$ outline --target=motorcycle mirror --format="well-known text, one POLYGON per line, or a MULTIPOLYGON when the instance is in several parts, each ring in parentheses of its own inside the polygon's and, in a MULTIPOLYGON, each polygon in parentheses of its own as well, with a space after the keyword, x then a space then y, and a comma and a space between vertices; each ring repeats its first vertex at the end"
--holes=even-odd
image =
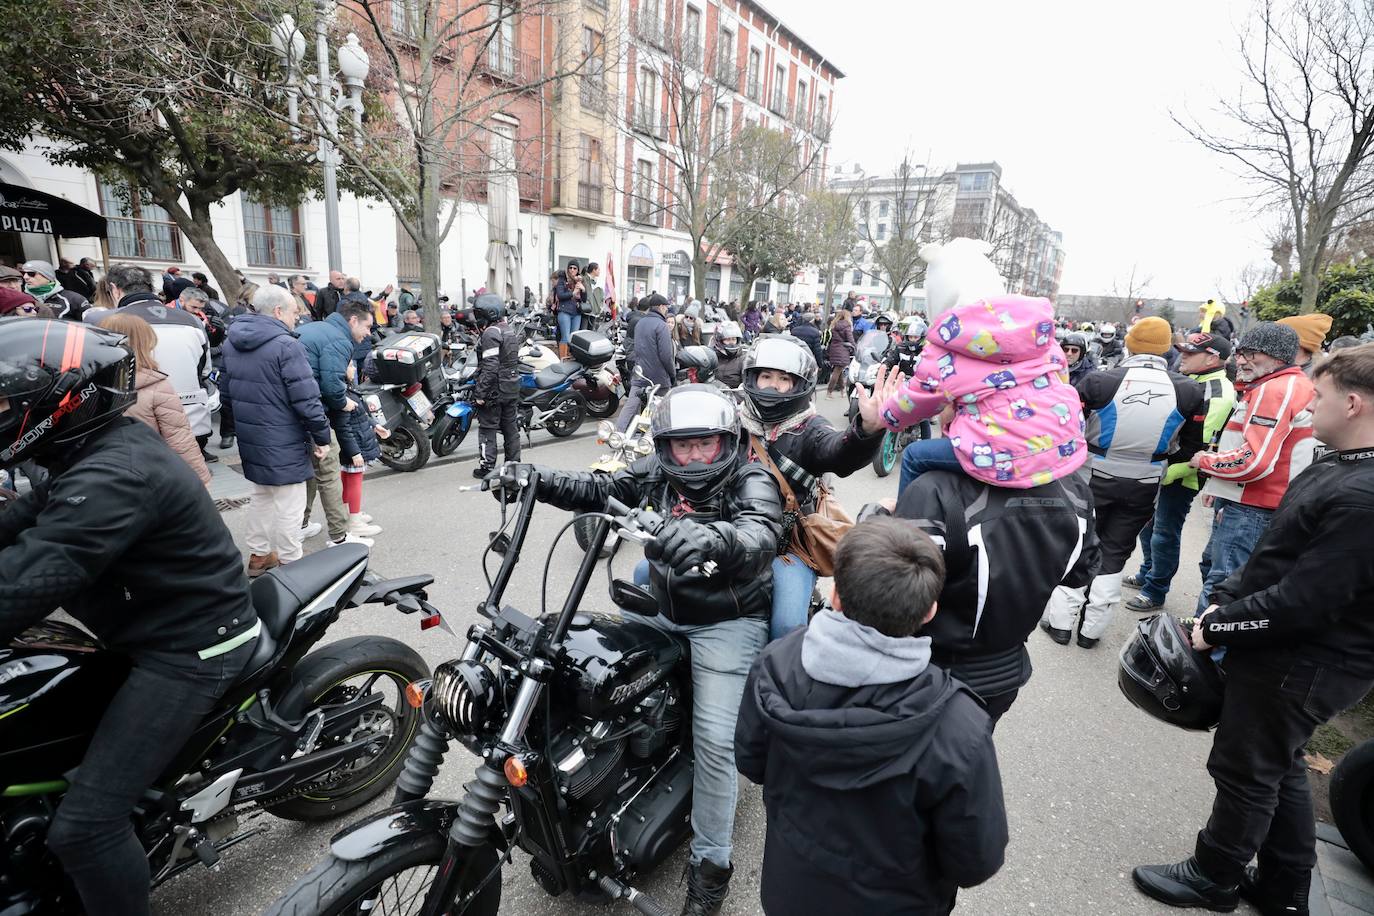
POLYGON ((656 600, 650 592, 641 587, 623 579, 616 578, 612 580, 610 587, 610 598, 616 606, 625 610, 644 615, 651 616, 657 615, 659 611, 656 600))

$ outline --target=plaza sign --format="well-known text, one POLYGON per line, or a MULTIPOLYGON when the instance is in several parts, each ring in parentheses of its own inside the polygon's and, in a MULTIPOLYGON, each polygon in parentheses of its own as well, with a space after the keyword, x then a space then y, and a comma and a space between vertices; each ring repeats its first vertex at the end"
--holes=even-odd
POLYGON ((0 231, 43 234, 70 238, 107 237, 107 220, 99 214, 57 196, 10 184, 0 183, 0 231))

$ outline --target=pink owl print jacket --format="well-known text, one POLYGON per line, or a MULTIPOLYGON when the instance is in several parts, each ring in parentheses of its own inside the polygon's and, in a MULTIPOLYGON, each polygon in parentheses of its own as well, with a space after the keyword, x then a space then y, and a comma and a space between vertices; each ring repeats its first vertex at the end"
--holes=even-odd
POLYGON ((1087 458, 1080 398, 1067 380, 1064 355, 1054 337, 1053 305, 1045 298, 1003 295, 962 306, 945 313, 929 331, 925 350, 902 390, 882 406, 882 420, 891 429, 901 429, 937 415, 947 404, 956 404, 956 414, 947 432, 965 473, 995 486, 1029 489, 1077 471, 1087 458))

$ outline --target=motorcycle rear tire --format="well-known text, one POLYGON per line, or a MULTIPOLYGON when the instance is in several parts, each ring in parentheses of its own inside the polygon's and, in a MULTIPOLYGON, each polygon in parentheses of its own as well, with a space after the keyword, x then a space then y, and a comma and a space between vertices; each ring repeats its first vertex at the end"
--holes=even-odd
POLYGON ((612 391, 607 398, 599 400, 586 400, 586 412, 591 416, 598 419, 608 419, 617 416, 620 408, 620 396, 612 391))
POLYGON ((1374 740, 1369 740, 1355 747, 1343 757, 1332 772, 1329 788, 1329 801, 1335 823, 1350 849, 1368 869, 1374 870, 1374 740))
POLYGON ((587 413, 585 401, 577 394, 565 393, 553 399, 549 409, 558 411, 557 416, 544 421, 544 428, 554 437, 565 438, 574 434, 583 424, 587 413))
POLYGON ((436 421, 435 428, 431 431, 432 450, 434 455, 438 457, 444 457, 456 451, 466 437, 469 427, 465 428, 458 418, 445 414, 436 421))
POLYGON ((395 470, 403 472, 418 471, 426 465, 431 455, 431 444, 427 434, 412 417, 407 416, 399 426, 392 430, 389 438, 379 442, 382 463, 395 470), (407 458, 401 456, 411 453, 413 444, 413 453, 407 458))
POLYGON ((309 793, 263 807, 274 816, 292 821, 319 821, 331 819, 362 806, 390 787, 403 769, 406 755, 418 734, 421 716, 403 699, 406 684, 429 677, 429 668, 417 652, 398 640, 377 636, 362 636, 344 639, 315 650, 301 660, 293 673, 293 683, 301 686, 314 704, 348 680, 375 673, 385 674, 395 686, 397 708, 390 710, 398 719, 393 739, 384 749, 379 758, 335 787, 313 795, 309 793))
MULTIPOLYGON (((355 913, 360 902, 384 882, 414 868, 430 866, 436 869, 444 856, 447 841, 443 834, 435 832, 415 836, 385 848, 369 858, 355 861, 339 859, 331 854, 300 879, 265 912, 264 916, 342 916, 355 913)), ((482 890, 479 896, 463 909, 462 916, 497 916, 501 898, 501 875, 496 875, 482 890)), ((497 852, 492 846, 484 846, 470 853, 463 866, 474 884, 486 876, 500 860, 497 852)), ((386 916, 391 911, 375 908, 368 912, 374 916, 386 916)), ((388 898, 385 892, 376 901, 378 907, 385 907, 388 898)), ((468 878, 465 874, 459 893, 466 892, 468 878)), ((418 890, 423 893, 430 884, 426 880, 418 890)))

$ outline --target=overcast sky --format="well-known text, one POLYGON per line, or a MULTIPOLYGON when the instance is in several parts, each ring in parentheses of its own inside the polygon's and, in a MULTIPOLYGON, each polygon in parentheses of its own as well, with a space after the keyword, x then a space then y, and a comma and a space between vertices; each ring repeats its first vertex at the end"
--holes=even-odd
POLYGON ((1105 293, 1138 262, 1142 273, 1153 276, 1149 296, 1202 300, 1230 281, 1246 264, 1266 260, 1265 229, 1240 200, 1250 192, 1228 165, 1190 140, 1170 119, 1170 110, 1212 120, 1217 98, 1235 95, 1241 83, 1236 35, 1252 8, 1247 0, 1159 0, 1149 3, 1110 3, 1064 0, 933 3, 922 0, 850 0, 841 4, 811 0, 765 0, 765 5, 847 74, 838 88, 831 163, 860 163, 867 172, 891 172, 907 147, 933 170, 962 162, 997 160, 1003 168, 1003 183, 1063 236, 1067 256, 1062 293, 1105 293))

